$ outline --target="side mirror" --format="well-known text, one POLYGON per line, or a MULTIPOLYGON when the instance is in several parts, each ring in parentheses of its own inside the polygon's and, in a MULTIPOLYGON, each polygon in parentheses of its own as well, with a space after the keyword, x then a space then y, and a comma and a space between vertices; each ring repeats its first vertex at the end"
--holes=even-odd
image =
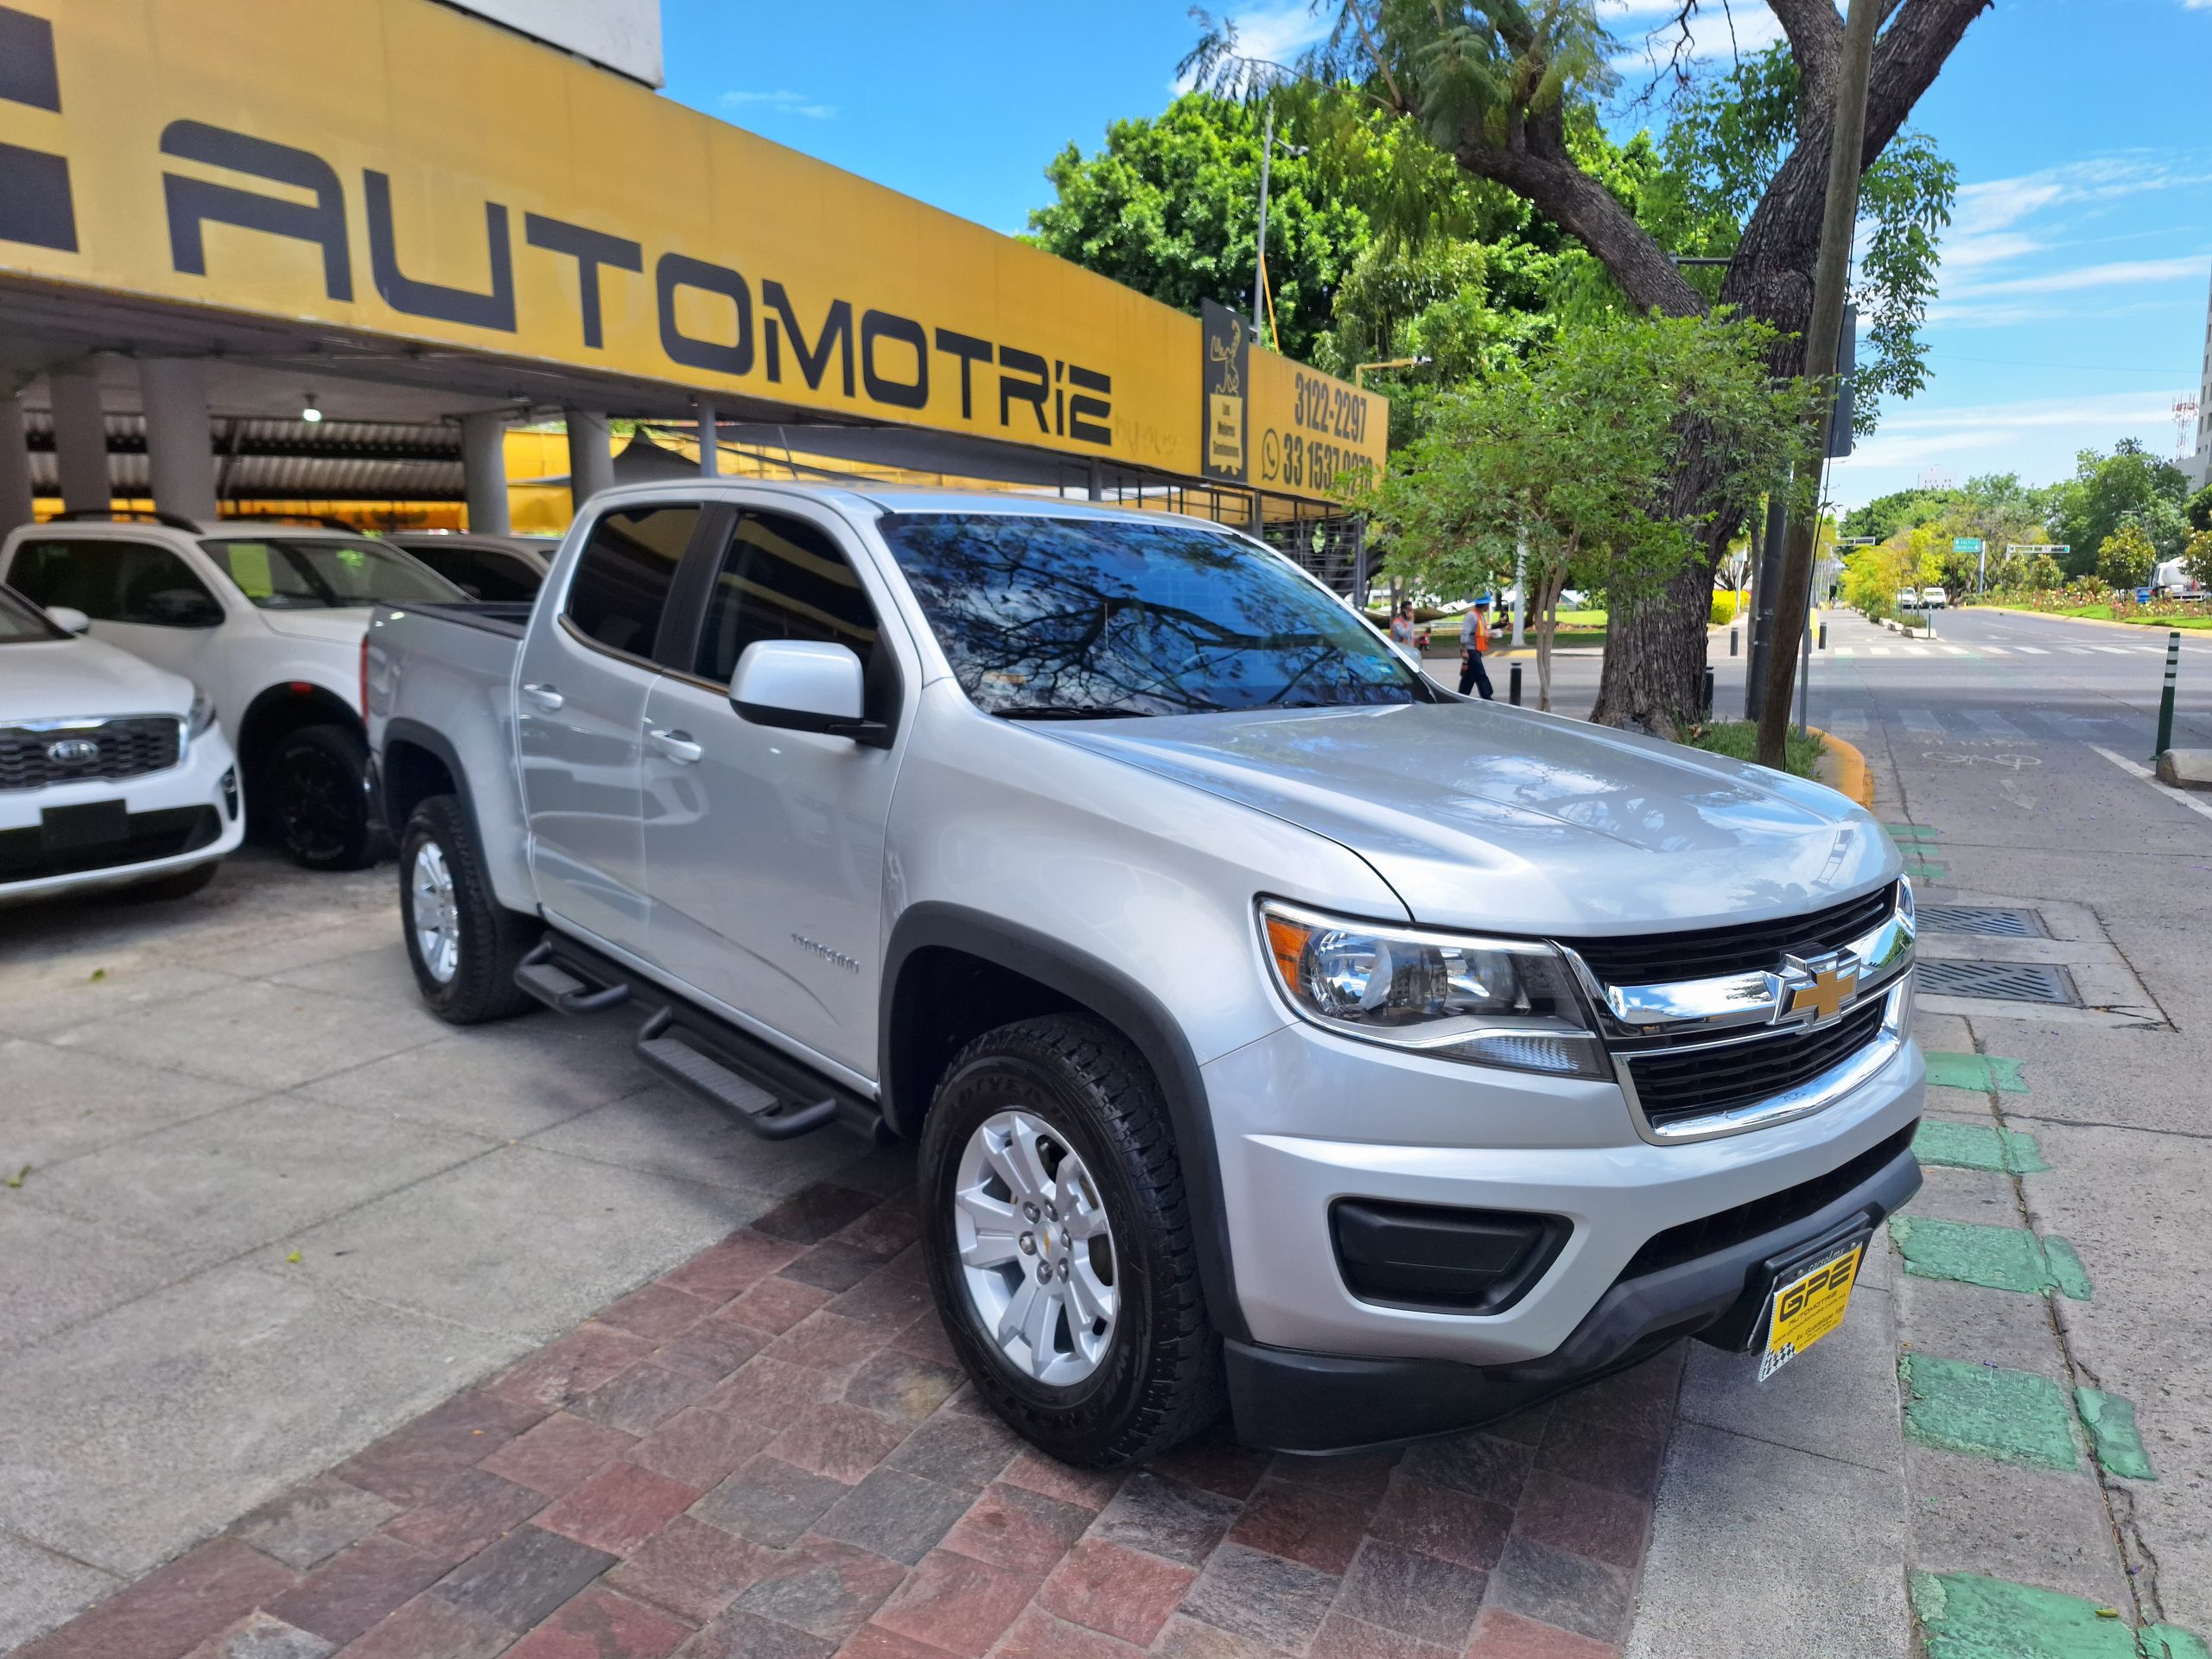
POLYGON ((757 725, 845 737, 867 746, 887 747, 889 727, 864 718, 864 667, 850 647, 826 642, 759 640, 745 647, 729 686, 731 702, 742 719, 757 725))
POLYGON ((83 635, 88 632, 91 620, 86 613, 74 607, 64 606, 46 607, 46 614, 55 626, 73 635, 83 635))

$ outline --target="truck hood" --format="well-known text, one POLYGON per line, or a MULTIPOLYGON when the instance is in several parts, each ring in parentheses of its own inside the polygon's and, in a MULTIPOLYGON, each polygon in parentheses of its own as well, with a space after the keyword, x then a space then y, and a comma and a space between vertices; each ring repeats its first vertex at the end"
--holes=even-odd
POLYGON ((94 719, 135 714, 186 714, 190 709, 194 690, 189 681, 117 647, 79 636, 65 640, 22 642, 0 645, 0 722, 61 719, 94 719))
POLYGON ((1303 826, 1363 855, 1398 893, 1413 918, 1422 924, 1573 938, 1757 920, 1809 910, 1895 874, 1899 862, 1888 838, 1866 812, 1821 785, 1662 742, 1507 706, 1452 703, 1166 717, 1049 728, 1054 737, 1303 826))
POLYGON ((259 616, 270 630, 285 637, 357 646, 365 635, 373 610, 370 606, 353 607, 259 611, 259 616))

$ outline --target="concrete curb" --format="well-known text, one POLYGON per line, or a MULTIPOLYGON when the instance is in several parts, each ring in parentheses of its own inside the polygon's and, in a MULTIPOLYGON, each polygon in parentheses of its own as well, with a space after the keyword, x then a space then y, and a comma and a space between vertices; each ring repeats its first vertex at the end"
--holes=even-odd
MULTIPOLYGON (((2109 626, 2137 633, 2162 628, 2171 630, 2177 619, 2154 618, 2138 622, 2126 622, 2107 619, 2076 617, 2053 613, 2023 609, 2018 607, 1979 605, 1962 608, 1986 613, 2018 615, 2091 626, 2109 626)), ((2177 630, 2186 637, 2201 633, 2212 637, 2212 630, 2182 627, 2177 630)))
POLYGON ((1824 729, 1808 726, 1807 730, 1820 736, 1827 747, 1818 765, 1818 779, 1870 810, 1873 805, 1874 791, 1871 770, 1859 749, 1824 729))

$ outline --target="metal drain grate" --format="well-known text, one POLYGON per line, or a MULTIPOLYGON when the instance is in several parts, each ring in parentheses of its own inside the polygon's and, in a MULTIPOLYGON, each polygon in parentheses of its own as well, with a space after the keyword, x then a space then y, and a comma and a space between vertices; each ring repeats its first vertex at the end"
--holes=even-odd
POLYGON ((2079 998, 2065 969, 2053 965, 1973 961, 1923 959, 1918 965, 1921 991, 1931 995, 2080 1006, 2079 998))
POLYGON ((1923 903, 1916 909, 1919 926, 1932 932, 2016 938, 2045 938, 2049 935, 2036 911, 2010 907, 1923 903))

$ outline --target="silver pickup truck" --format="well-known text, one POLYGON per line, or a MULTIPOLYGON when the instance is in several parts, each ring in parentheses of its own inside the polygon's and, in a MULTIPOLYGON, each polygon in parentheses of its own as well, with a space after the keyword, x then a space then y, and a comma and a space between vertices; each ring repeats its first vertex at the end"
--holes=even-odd
POLYGON ((378 613, 364 662, 372 741, 399 860, 405 941, 425 1000, 451 1022, 634 1006, 640 1063, 772 1138, 834 1124, 917 1144, 924 1251, 942 1316, 979 1392, 1023 1436, 1065 1460, 1102 1466, 1151 1455, 1229 1412, 1248 1443, 1301 1452, 1398 1440, 1482 1422, 1694 1335, 1770 1370, 1836 1323, 1871 1231, 1915 1191, 1923 1066, 1910 1037, 1914 902, 1893 845, 1866 812, 1821 786, 1629 734, 1451 695, 1286 558, 1217 524, 1052 500, 702 481, 601 493, 569 531, 533 607, 423 606, 378 613))

